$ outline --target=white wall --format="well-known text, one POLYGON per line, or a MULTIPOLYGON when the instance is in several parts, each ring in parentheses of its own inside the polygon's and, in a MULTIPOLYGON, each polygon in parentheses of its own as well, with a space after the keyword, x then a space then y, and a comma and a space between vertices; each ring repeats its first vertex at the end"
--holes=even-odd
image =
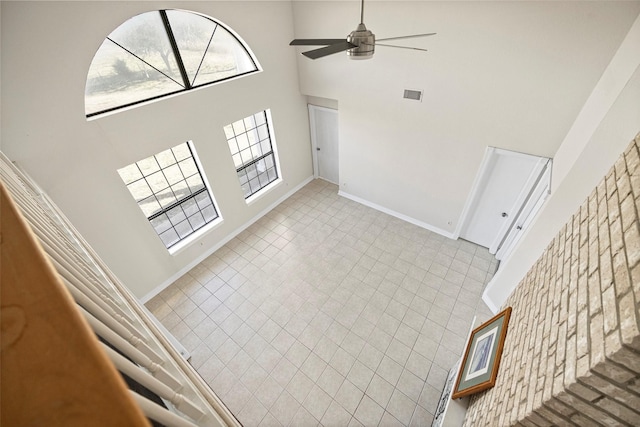
POLYGON ((48 2, 5 2, 1 3, 2 33, 2 151, 19 164, 40 183, 109 266, 138 297, 145 296, 178 274, 227 238, 235 231, 312 175, 306 99, 298 91, 295 51, 287 45, 294 35, 290 2, 48 2), (195 11, 218 19, 236 31, 250 46, 264 69, 262 73, 202 89, 87 122, 84 115, 84 90, 87 72, 94 53, 108 34, 128 18, 142 12, 172 7, 195 11), (188 140, 193 141, 225 222, 174 257, 169 254, 119 178, 117 169, 188 140), (266 108, 271 109, 283 181, 278 187, 248 207, 244 201, 222 129, 225 125, 266 108))
MULTIPOLYGON (((393 42, 430 49, 426 52, 377 47, 373 60, 351 61, 343 53, 312 61, 300 55, 298 59, 301 92, 307 95, 335 99, 340 104, 340 191, 449 236, 454 236, 466 200, 486 147, 493 146, 545 157, 553 157, 582 107, 640 10, 640 2, 429 2, 376 1, 365 3, 365 24, 380 38, 416 33, 437 32, 433 37, 393 42), (424 89, 424 99, 422 103, 402 99, 404 89, 424 89)), ((353 1, 321 2, 294 1, 295 37, 300 38, 333 38, 346 36, 359 22, 359 4, 353 1)))
POLYGON ((509 258, 502 264, 484 292, 483 299, 494 311, 498 310, 561 228, 580 207, 640 130, 640 40, 640 18, 639 16, 586 103, 560 148, 552 172, 553 187, 552 192, 535 221, 526 231, 509 258))

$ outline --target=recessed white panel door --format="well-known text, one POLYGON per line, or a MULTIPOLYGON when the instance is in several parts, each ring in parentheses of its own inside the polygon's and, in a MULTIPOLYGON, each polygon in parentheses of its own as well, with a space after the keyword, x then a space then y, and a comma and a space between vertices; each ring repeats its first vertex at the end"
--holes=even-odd
POLYGON ((532 189, 549 159, 490 147, 486 155, 484 166, 480 174, 469 208, 465 222, 460 234, 462 238, 488 248, 491 254, 498 250, 513 222, 531 193, 532 189))
POLYGON ((551 161, 549 161, 545 167, 543 172, 538 181, 535 185, 529 197, 516 217, 504 239, 496 253, 496 259, 503 260, 507 258, 526 229, 531 223, 542 206, 550 193, 551 175, 551 161))
POLYGON ((314 172, 315 176, 339 185, 339 171, 338 167, 339 163, 338 148, 338 111, 336 110, 312 105, 309 105, 309 113, 313 154, 314 172))

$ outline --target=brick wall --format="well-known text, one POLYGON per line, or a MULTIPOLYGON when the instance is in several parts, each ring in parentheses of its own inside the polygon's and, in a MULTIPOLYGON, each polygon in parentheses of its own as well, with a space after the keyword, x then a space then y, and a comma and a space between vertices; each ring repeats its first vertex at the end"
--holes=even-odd
POLYGON ((596 426, 640 425, 640 224, 638 214, 640 203, 640 133, 573 216, 562 228, 507 301, 505 305, 513 308, 500 369, 495 387, 472 397, 464 426, 540 426, 563 425, 596 426))

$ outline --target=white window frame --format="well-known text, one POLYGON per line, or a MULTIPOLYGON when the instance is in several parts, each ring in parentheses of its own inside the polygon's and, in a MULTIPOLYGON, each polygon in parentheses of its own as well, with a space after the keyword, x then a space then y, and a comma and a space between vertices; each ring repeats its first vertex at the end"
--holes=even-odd
MULTIPOLYGON (((140 160, 124 168, 118 170, 120 176, 145 217, 160 240, 171 255, 174 255, 197 240, 202 236, 223 222, 222 216, 195 148, 193 141, 187 141, 170 148, 169 151, 185 143, 189 149, 191 157, 195 164, 200 178, 204 186, 204 190, 211 201, 211 205, 215 211, 216 217, 183 237, 182 238, 176 229, 177 225, 170 222, 171 226, 166 230, 158 232, 151 221, 161 214, 166 214, 172 209, 179 207, 183 203, 195 197, 191 195, 178 199, 174 192, 176 201, 167 206, 161 206, 161 210, 147 216, 140 204, 141 200, 136 200, 136 197, 129 186, 134 182, 144 179, 153 196, 157 196, 152 187, 147 181, 147 177, 173 166, 163 167, 158 164, 160 169, 148 175, 143 175, 140 170, 142 177, 128 183, 125 179, 122 172, 125 168, 133 166, 143 160, 140 160), (161 234, 171 229, 172 227, 180 239, 168 246, 162 238, 161 234)), ((158 162, 156 157, 167 149, 148 157, 152 157, 158 162)), ((203 209, 198 204, 198 212, 202 213, 203 209)), ((183 174, 184 181, 188 186, 187 178, 183 174)), ((186 159, 186 158, 174 163, 177 165, 186 159)), ((187 218, 179 222, 188 221, 187 218)), ((171 220, 167 214, 167 220, 171 220)), ((203 214, 203 219, 206 219, 203 214)))
MULTIPOLYGON (((276 179, 263 186, 248 196, 244 197, 244 190, 243 192, 243 196, 247 205, 250 205, 258 199, 269 192, 283 181, 274 129, 272 117, 270 109, 265 109, 260 112, 254 113, 253 116, 260 113, 264 113, 269 139, 271 150, 268 154, 272 155, 276 175, 276 179)), ((253 164, 254 161, 246 162, 250 164, 243 163, 241 167, 236 167, 235 161, 233 161, 233 156, 239 154, 233 152, 230 144, 230 140, 225 132, 225 135, 231 156, 241 189, 242 189, 242 183, 239 175, 240 171, 245 169, 253 164)), ((245 120, 249 117, 240 120, 245 120)), ((231 126, 232 124, 226 125, 231 126)))

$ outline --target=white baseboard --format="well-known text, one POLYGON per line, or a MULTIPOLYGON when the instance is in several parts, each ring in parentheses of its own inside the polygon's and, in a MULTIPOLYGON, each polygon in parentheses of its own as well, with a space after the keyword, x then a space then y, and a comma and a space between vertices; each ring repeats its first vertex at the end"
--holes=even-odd
POLYGON ((493 279, 489 281, 489 283, 485 286, 485 290, 482 295, 482 299, 483 301, 492 312, 492 313, 497 314, 500 308, 499 306, 495 304, 493 300, 488 296, 487 290, 489 290, 490 289, 493 282, 493 279))
POLYGON ((242 232, 273 209, 296 192, 313 180, 314 176, 310 176, 267 207, 241 226, 232 232, 215 245, 209 249, 200 256, 163 282, 141 298, 139 298, 143 305, 161 292, 209 256, 222 247, 242 232))
POLYGON ((457 236, 452 233, 418 220, 369 201, 345 192, 339 189, 338 195, 349 199, 379 211, 390 215, 415 225, 456 241, 457 236))

